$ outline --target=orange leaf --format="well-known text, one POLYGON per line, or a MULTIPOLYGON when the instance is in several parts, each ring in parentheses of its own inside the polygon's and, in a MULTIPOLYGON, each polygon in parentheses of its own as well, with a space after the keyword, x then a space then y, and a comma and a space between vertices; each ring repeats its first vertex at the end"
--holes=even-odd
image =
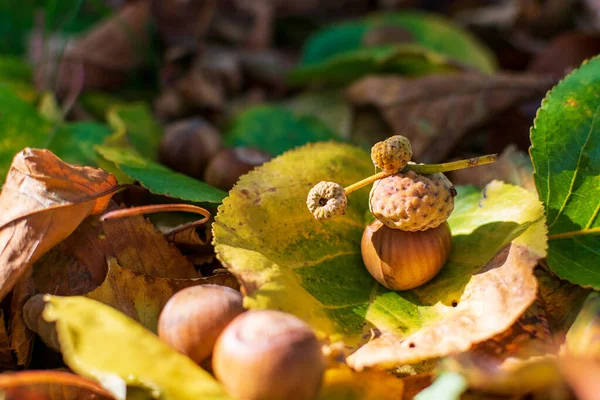
POLYGON ((19 279, 28 269, 30 265, 58 243, 70 235, 87 215, 100 213, 105 209, 111 196, 117 189, 116 177, 102 170, 89 167, 77 167, 63 162, 50 151, 26 148, 15 156, 0 196, 0 299, 4 298, 14 287, 19 279))
POLYGON ((4 392, 4 399, 39 400, 60 400, 83 399, 108 400, 115 400, 112 395, 98 384, 92 381, 70 373, 54 371, 27 371, 18 373, 4 374, 0 375, 0 391, 4 392))

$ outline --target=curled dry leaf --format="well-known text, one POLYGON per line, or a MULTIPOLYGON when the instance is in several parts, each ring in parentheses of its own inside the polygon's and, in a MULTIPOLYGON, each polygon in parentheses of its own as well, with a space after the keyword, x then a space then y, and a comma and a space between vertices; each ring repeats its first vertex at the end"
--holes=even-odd
POLYGON ((87 399, 92 400, 114 400, 115 398, 112 394, 101 387, 98 383, 71 373, 55 371, 24 371, 16 373, 0 375, 0 392, 3 392, 5 400, 71 400, 78 399, 83 400, 87 399))
POLYGON ((16 354, 18 365, 27 367, 31 359, 33 348, 33 334, 26 325, 23 316, 23 307, 27 300, 36 293, 33 281, 31 277, 31 270, 29 270, 18 281, 13 291, 10 306, 10 315, 9 319, 10 329, 10 347, 16 354))
POLYGON ((499 112, 514 104, 537 96, 541 97, 551 86, 553 82, 534 75, 498 74, 492 76, 475 73, 461 73, 463 74, 429 75, 421 78, 411 79, 395 77, 367 77, 350 86, 347 92, 349 100, 356 106, 376 106, 394 132, 405 136, 410 139, 414 157, 420 162, 430 162, 443 160, 468 130, 482 124, 499 112))
POLYGON ((14 287, 19 279, 34 262, 58 243, 68 237, 87 216, 100 213, 105 209, 112 194, 118 186, 115 177, 102 170, 88 167, 76 167, 63 162, 48 150, 31 149, 27 148, 15 156, 0 196, 0 299, 4 298, 14 287))

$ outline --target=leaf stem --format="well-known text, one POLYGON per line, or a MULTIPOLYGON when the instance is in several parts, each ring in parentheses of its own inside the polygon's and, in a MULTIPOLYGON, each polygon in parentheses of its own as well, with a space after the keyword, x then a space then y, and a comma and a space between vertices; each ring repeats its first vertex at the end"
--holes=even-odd
MULTIPOLYGON (((492 163, 497 160, 497 154, 491 154, 482 156, 461 160, 437 164, 407 164, 402 171, 413 171, 422 174, 431 174, 447 172, 462 169, 470 168, 492 163)), ((344 189, 346 194, 347 195, 377 181, 393 174, 383 172, 379 172, 355 183, 349 186, 344 189)))
POLYGON ((483 165, 495 162, 498 156, 496 153, 467 159, 449 162, 437 164, 407 164, 404 169, 404 171, 412 170, 413 171, 422 174, 430 174, 441 173, 483 165))
POLYGON ((600 227, 595 227, 597 228, 586 229, 564 233, 554 234, 548 236, 548 240, 569 238, 582 235, 595 234, 599 234, 600 232, 600 227))
POLYGON ((204 218, 194 223, 195 226, 202 224, 209 220, 211 216, 210 212, 204 208, 188 204, 161 204, 157 205, 152 205, 135 207, 111 211, 102 215, 101 221, 141 215, 147 214, 167 212, 188 212, 202 215, 204 218))

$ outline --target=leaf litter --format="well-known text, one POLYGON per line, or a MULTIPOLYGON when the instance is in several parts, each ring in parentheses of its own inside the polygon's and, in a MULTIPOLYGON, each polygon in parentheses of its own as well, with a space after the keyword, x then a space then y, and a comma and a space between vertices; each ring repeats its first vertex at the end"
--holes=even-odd
MULTIPOLYGON (((600 51, 600 40, 586 28, 597 22, 587 8, 521 2, 499 5, 426 6, 434 14, 403 10, 399 2, 344 1, 326 5, 284 0, 251 5, 236 1, 203 5, 106 2, 104 11, 85 6, 76 12, 46 9, 45 24, 36 23, 29 40, 32 68, 14 57, 0 57, 0 168, 8 172, 0 199, 3 262, 0 268, 0 365, 3 370, 34 369, 0 376, 0 388, 5 396, 60 399, 87 395, 103 398, 230 398, 213 376, 209 360, 199 366, 162 343, 155 335, 158 317, 165 303, 183 288, 215 283, 242 291, 246 309, 282 309, 305 320, 319 337, 329 364, 319 399, 418 398, 594 398, 595 387, 581 377, 597 375, 596 355, 597 279, 597 162, 595 117, 598 58, 583 61, 600 51), (411 291, 393 292, 378 285, 365 270, 359 249, 362 230, 370 221, 367 188, 352 194, 345 216, 318 222, 306 211, 305 193, 321 179, 348 186, 374 172, 366 148, 395 133, 409 137, 416 162, 453 161, 492 152, 502 153, 495 164, 450 173, 458 194, 450 221, 454 244, 449 260, 435 279, 411 291), (237 184, 228 194, 193 176, 176 172, 156 161, 165 126, 189 117, 202 117, 223 137, 214 148, 252 147, 277 157, 245 175, 226 177, 237 184), (168 207, 183 200, 189 207, 206 207, 205 220, 194 220, 171 211, 145 218, 129 207, 168 207), (52 33, 57 15, 64 15, 59 36, 52 33), (105 212, 123 212, 123 218, 103 220, 105 212), (571 71, 543 100, 545 92, 571 71), (66 366, 71 372, 47 371, 66 366)), ((195 141, 178 147, 196 155, 195 141)), ((9 34, 1 49, 13 42, 9 34)))

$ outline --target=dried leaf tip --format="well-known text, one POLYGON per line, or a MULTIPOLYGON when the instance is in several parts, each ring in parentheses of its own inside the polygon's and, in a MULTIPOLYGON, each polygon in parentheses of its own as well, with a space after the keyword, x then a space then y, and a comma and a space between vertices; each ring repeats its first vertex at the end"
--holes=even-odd
POLYGON ((342 186, 334 182, 321 181, 310 190, 307 199, 307 205, 310 212, 314 215, 316 219, 327 219, 335 216, 344 214, 347 206, 347 199, 346 194, 342 186))

